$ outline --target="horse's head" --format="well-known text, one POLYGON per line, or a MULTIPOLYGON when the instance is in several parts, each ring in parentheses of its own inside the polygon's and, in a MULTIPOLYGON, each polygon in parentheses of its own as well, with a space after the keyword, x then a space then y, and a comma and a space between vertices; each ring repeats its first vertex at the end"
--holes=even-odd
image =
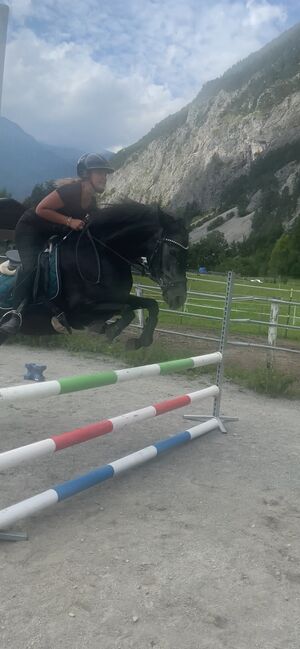
POLYGON ((94 210, 90 230, 93 237, 100 244, 103 249, 115 253, 115 264, 122 260, 129 265, 140 257, 146 256, 151 276, 160 286, 165 301, 170 308, 176 309, 184 304, 186 297, 186 274, 188 243, 188 232, 184 220, 168 213, 153 205, 144 205, 131 200, 121 204, 109 205, 100 210, 94 210))
POLYGON ((169 214, 159 209, 159 219, 161 226, 160 236, 156 240, 154 248, 151 254, 148 258, 148 264, 152 278, 159 284, 165 301, 171 309, 176 309, 182 306, 186 299, 186 292, 187 288, 186 275, 188 247, 188 232, 184 220, 169 214))

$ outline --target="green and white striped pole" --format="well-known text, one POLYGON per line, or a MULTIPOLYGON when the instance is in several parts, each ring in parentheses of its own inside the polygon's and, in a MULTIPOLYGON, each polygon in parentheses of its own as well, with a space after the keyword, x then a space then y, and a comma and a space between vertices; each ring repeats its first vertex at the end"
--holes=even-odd
POLYGON ((92 374, 86 374, 64 378, 27 385, 19 385, 0 388, 0 403, 10 401, 38 399, 91 389, 99 388, 105 386, 141 378, 147 378, 159 375, 165 375, 170 373, 198 367, 221 363, 223 355, 219 352, 209 354, 159 363, 117 370, 106 371, 92 374))

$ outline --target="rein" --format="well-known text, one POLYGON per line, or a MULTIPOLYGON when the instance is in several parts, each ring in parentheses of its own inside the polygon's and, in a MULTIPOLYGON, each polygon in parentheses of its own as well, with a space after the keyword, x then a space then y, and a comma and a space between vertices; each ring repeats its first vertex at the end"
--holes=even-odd
POLYGON ((97 285, 100 281, 101 273, 101 268, 99 256, 94 240, 89 230, 88 223, 85 228, 81 232, 76 243, 75 252, 75 258, 77 270, 81 279, 93 285, 97 285), (95 254, 97 267, 97 277, 96 281, 92 281, 86 278, 81 271, 78 250, 81 239, 84 234, 87 236, 92 246, 93 250, 95 254))
POLYGON ((110 246, 91 234, 89 230, 89 224, 88 223, 84 229, 81 232, 79 237, 76 243, 75 253, 76 267, 79 274, 82 280, 94 285, 98 284, 100 282, 101 272, 101 267, 99 255, 95 243, 96 242, 114 254, 130 266, 134 263, 136 266, 140 266, 141 270, 145 273, 145 269, 143 265, 138 262, 132 262, 110 247, 110 246), (97 265, 98 272, 96 281, 92 281, 85 277, 81 271, 78 250, 81 239, 84 234, 88 237, 92 245, 95 254, 97 265))
MULTIPOLYGON (((138 262, 133 262, 122 255, 101 240, 94 236, 92 236, 89 230, 90 222, 85 227, 81 232, 76 244, 75 252, 76 266, 79 274, 82 280, 94 285, 98 284, 100 282, 101 272, 101 268, 99 254, 96 247, 95 242, 99 243, 101 246, 109 251, 126 263, 130 268, 133 264, 140 268, 143 274, 145 274, 145 267, 138 262), (86 278, 81 271, 78 251, 80 242, 83 235, 86 235, 89 239, 91 243, 95 254, 97 266, 97 277, 96 281, 92 281, 86 278)), ((148 264, 149 269, 148 276, 153 280, 158 283, 161 288, 165 288, 175 286, 180 283, 180 281, 172 282, 164 282, 162 278, 155 278, 151 272, 151 264, 159 249, 161 249, 164 243, 169 243, 178 247, 184 250, 188 250, 188 247, 175 240, 165 237, 161 237, 157 242, 148 264)))
POLYGON ((130 267, 134 262, 133 262, 129 260, 113 249, 107 244, 106 244, 101 240, 94 236, 92 239, 114 254, 122 260, 125 261, 130 267))

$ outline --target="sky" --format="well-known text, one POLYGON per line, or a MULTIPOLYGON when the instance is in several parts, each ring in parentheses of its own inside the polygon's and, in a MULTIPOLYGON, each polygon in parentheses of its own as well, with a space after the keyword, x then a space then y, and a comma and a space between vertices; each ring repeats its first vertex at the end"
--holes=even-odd
POLYGON ((10 8, 2 103, 2 115, 15 122, 39 141, 89 151, 108 149, 116 151, 135 142, 166 116, 179 110, 196 96, 205 82, 219 76, 232 65, 258 49, 300 20, 300 4, 297 0, 55 0, 0 0, 10 8))

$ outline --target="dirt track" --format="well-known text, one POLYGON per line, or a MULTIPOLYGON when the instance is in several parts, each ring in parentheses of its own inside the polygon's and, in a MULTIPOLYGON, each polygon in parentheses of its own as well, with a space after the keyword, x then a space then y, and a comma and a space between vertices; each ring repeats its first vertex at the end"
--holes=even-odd
MULTIPOLYGON (((299 649, 300 607, 300 547, 299 403, 261 398, 229 384, 224 387, 223 413, 238 416, 240 421, 230 425, 228 436, 215 432, 142 467, 64 502, 19 525, 29 533, 28 542, 0 544, 1 589, 0 646, 6 649, 199 649, 299 649)), ((199 383, 181 374, 136 382, 29 403, 1 405, 1 449, 5 450, 106 417, 111 416, 198 388, 199 383)), ((1 506, 5 506, 193 425, 182 420, 182 410, 170 414, 64 451, 54 457, 0 474, 1 486, 1 506)), ((101 357, 9 346, 1 348, 0 365, 1 385, 22 383, 25 361, 47 363, 46 379, 122 366, 101 357)), ((210 401, 184 411, 210 413, 210 401)), ((200 383, 204 386, 211 382, 206 373, 200 383)))

